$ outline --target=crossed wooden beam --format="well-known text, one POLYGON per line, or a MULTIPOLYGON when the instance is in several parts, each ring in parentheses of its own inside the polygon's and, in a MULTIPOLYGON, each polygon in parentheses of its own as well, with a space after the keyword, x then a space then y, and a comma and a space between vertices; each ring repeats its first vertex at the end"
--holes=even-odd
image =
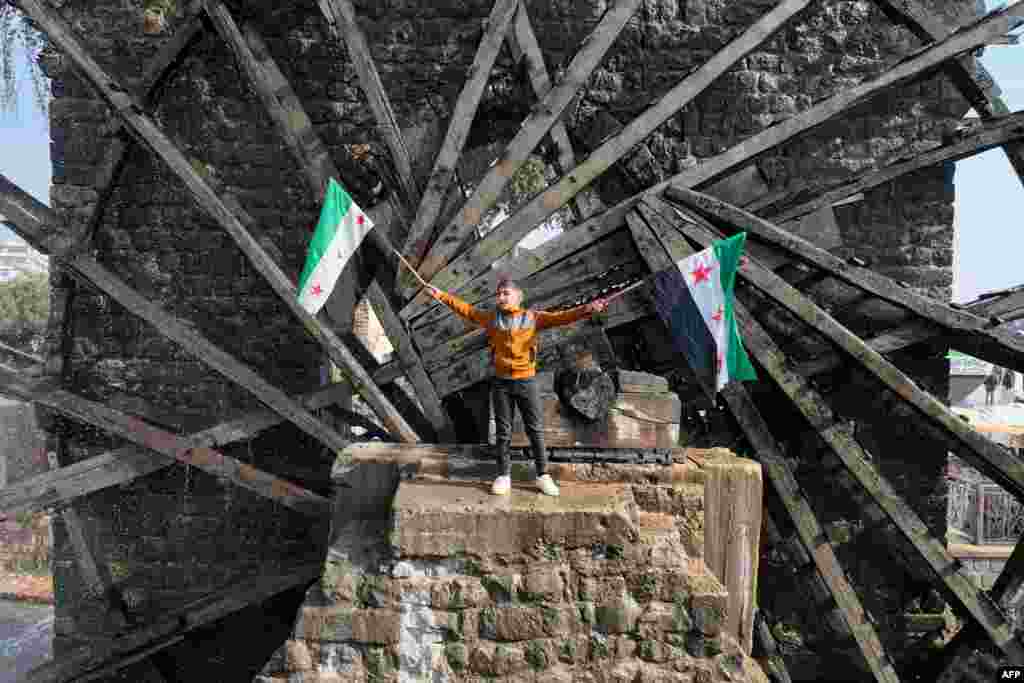
MULTIPOLYGON (((411 172, 411 160, 349 0, 320 0, 320 7, 335 35, 344 40, 396 168, 400 205, 392 214, 396 221, 417 204, 404 250, 435 284, 479 301, 488 287, 483 278, 494 260, 510 251, 524 235, 567 203, 718 77, 810 4, 810 0, 785 0, 582 162, 576 165, 560 117, 639 5, 638 0, 621 0, 605 14, 554 88, 544 85, 543 64, 522 2, 497 0, 430 178, 422 194, 411 172), (498 48, 507 37, 530 62, 530 75, 541 102, 456 216, 438 231, 435 225, 498 48), (455 251, 545 134, 555 139, 564 176, 494 231, 460 254, 455 251)), ((986 123, 970 138, 929 153, 928 161, 909 160, 811 199, 823 206, 933 162, 960 158, 1001 144, 1021 174, 1019 118, 1004 120, 985 107, 986 93, 960 56, 1007 33, 1008 19, 1024 14, 1019 4, 947 36, 914 1, 880 2, 927 40, 936 41, 877 79, 837 95, 588 220, 511 266, 515 275, 544 284, 542 272, 558 264, 568 272, 583 266, 566 258, 601 239, 609 239, 607 253, 616 245, 612 235, 625 222, 649 269, 673 260, 715 234, 713 226, 676 221, 655 198, 672 185, 684 202, 686 188, 706 186, 734 172, 756 156, 828 120, 882 91, 938 68, 948 69, 986 123)), ((435 429, 442 434, 447 424, 438 399, 460 383, 480 379, 468 369, 442 387, 413 344, 401 319, 417 324, 442 320, 421 292, 397 312, 377 282, 367 291, 400 358, 370 376, 329 328, 296 307, 293 285, 245 228, 251 221, 230 197, 222 197, 191 166, 135 101, 89 57, 72 33, 42 0, 20 0, 19 4, 71 59, 140 143, 159 156, 186 185, 197 201, 231 236, 398 439, 412 443, 419 438, 376 386, 407 373, 435 429)), ((30 243, 65 263, 72 276, 88 280, 215 369, 253 393, 276 412, 251 419, 252 430, 272 419, 288 419, 333 449, 345 441, 310 414, 312 396, 302 402, 281 393, 191 329, 141 297, 92 260, 74 253, 75 236, 66 234, 54 215, 0 178, 0 205, 30 243)), ((203 9, 235 54, 318 197, 327 178, 338 173, 288 83, 251 26, 238 26, 220 0, 206 0, 191 7, 192 17, 159 52, 143 80, 149 93, 201 29, 196 10, 203 9)), ((821 531, 785 466, 767 427, 745 391, 732 389, 726 397, 752 442, 763 452, 775 488, 788 496, 787 509, 879 681, 897 679, 840 568, 819 545, 821 531)), ((46 385, 0 374, 6 389, 97 425, 170 457, 237 474, 237 464, 209 449, 221 424, 187 440, 172 436, 119 412, 46 385)), ((1021 474, 969 431, 956 430, 920 391, 895 374, 878 353, 894 344, 865 344, 836 323, 828 326, 845 353, 872 360, 871 369, 895 391, 909 391, 909 402, 972 459, 1020 496, 1021 474)), ((1019 363, 1019 348, 986 327, 983 319, 910 298, 900 303, 947 334, 952 330, 981 345, 986 354, 1019 363)), ((970 613, 981 629, 1017 661, 1019 654, 1002 618, 959 581, 943 577, 942 588, 970 613)), ((743 320, 758 349, 752 349, 784 391, 808 388, 769 363, 781 353, 752 317, 743 320)), ((754 285, 801 310, 815 325, 828 320, 772 272, 756 269, 754 285)), ((917 523, 889 489, 874 487, 869 495, 904 537, 917 523)), ((260 478, 262 494, 310 511, 324 504, 293 485, 260 478)), ((870 472, 856 471, 856 450, 836 431, 830 446, 837 460, 866 491, 870 472)), ((610 320, 621 323, 651 314, 645 296, 622 297, 610 320)), ((946 560, 930 538, 914 547, 937 573, 946 560)), ((861 273, 858 286, 871 295, 893 300, 892 289, 861 273)), ((113 145, 107 154, 108 188, 114 184, 123 150, 113 145)), ((383 254, 391 253, 380 229, 371 234, 372 244, 383 254)), ((436 345, 478 343, 478 339, 443 340, 436 345)), ((794 244, 781 244, 785 262, 794 244)), ((29 492, 21 504, 39 504, 29 492)), ((53 500, 70 500, 70 490, 53 500)))

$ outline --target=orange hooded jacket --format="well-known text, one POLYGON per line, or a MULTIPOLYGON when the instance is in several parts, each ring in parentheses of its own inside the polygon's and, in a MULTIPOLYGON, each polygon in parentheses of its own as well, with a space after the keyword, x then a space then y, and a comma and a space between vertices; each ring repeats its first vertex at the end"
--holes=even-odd
POLYGON ((484 328, 487 334, 497 377, 505 379, 524 379, 532 377, 536 374, 537 347, 536 336, 540 330, 572 323, 592 315, 585 305, 561 312, 534 311, 520 308, 505 312, 497 311, 482 311, 447 292, 441 292, 438 299, 463 318, 484 328))

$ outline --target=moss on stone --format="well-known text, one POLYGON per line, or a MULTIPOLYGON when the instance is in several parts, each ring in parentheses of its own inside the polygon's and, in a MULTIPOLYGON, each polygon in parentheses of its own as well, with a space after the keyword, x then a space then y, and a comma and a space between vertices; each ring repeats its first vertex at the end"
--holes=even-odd
POLYGON ((526 644, 524 656, 527 662, 532 668, 539 671, 548 668, 549 664, 547 654, 544 648, 539 641, 532 641, 526 644))
POLYGON ((590 643, 591 659, 605 659, 609 657, 610 653, 608 645, 607 638, 599 634, 592 634, 590 638, 590 643))
POLYGON ((481 582, 491 599, 497 602, 511 602, 513 594, 513 584, 512 577, 508 576, 492 576, 482 576, 481 582))
POLYGON ((466 669, 468 662, 468 651, 466 646, 461 643, 449 643, 445 648, 445 656, 448 663, 454 672, 461 672, 466 669))
POLYGON ((479 634, 481 638, 490 639, 496 638, 496 631, 497 613, 495 607, 487 607, 480 612, 479 621, 479 634))
POLYGON ((654 598, 657 590, 657 577, 651 574, 645 573, 639 578, 636 589, 634 593, 637 598, 642 601, 649 601, 654 598))
POLYGON ((370 647, 366 652, 365 659, 368 676, 368 680, 374 683, 384 680, 397 666, 385 649, 380 647, 370 647))
POLYGON ((638 657, 647 661, 653 661, 656 656, 656 646, 653 641, 644 639, 638 643, 638 657))
POLYGON ((610 544, 606 546, 606 556, 608 560, 616 560, 624 558, 624 549, 622 545, 616 544, 610 544))
POLYGON ((596 623, 595 612, 595 605, 591 602, 584 602, 580 603, 577 603, 577 609, 579 613, 581 622, 585 625, 589 625, 591 626, 596 623))
POLYGON ((559 660, 565 663, 575 663, 577 653, 577 649, 575 640, 571 638, 561 641, 558 650, 558 656, 559 660))
POLYGON ((552 632, 558 629, 561 621, 560 616, 561 614, 559 610, 549 605, 542 605, 540 608, 544 625, 547 632, 552 632))

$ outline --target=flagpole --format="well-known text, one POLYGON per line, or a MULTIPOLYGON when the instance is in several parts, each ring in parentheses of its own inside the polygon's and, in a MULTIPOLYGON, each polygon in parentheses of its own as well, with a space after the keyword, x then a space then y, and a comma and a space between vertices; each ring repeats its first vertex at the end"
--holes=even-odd
POLYGON ((606 299, 605 300, 606 304, 610 304, 611 302, 627 293, 632 290, 646 283, 646 280, 641 280, 613 294, 606 299))
POLYGON ((404 265, 408 268, 421 284, 425 287, 429 287, 428 283, 422 279, 418 273, 408 262, 397 249, 396 250, 392 244, 391 249, 404 265))

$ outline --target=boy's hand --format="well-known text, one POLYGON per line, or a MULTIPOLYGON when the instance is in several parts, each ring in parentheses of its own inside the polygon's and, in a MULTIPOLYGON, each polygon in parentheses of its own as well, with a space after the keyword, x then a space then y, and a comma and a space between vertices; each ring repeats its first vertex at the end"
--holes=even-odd
POLYGON ((592 314, 595 313, 599 313, 605 310, 608 304, 607 299, 603 298, 602 299, 598 299, 587 304, 588 312, 592 314))

